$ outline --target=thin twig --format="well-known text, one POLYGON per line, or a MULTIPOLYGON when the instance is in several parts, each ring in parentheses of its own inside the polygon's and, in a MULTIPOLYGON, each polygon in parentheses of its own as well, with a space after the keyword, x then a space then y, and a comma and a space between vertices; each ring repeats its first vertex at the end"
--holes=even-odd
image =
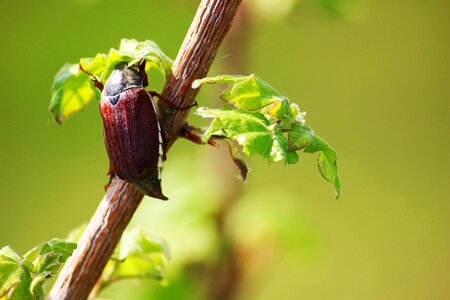
MULTIPOLYGON (((65 264, 49 295, 50 300, 86 300, 101 274, 107 262, 114 250, 123 232, 143 198, 143 194, 134 189, 132 185, 118 179, 114 179, 78 244, 78 248, 65 264)), ((231 24, 241 0, 202 0, 189 30, 172 68, 172 72, 165 84, 163 96, 171 101, 178 107, 184 107, 193 103, 198 91, 191 89, 191 83, 196 79, 206 75, 221 43, 231 24)), ((159 101, 160 121, 166 135, 166 152, 176 140, 179 129, 185 124, 188 113, 186 110, 176 110, 171 113, 165 113, 167 106, 164 102, 159 101)))

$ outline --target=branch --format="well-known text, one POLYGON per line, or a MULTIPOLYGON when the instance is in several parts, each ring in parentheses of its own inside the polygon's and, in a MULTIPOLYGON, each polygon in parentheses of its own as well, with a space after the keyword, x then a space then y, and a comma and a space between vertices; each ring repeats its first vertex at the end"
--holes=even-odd
MULTIPOLYGON (((166 82, 162 95, 177 107, 186 107, 193 104, 199 89, 192 89, 191 84, 195 79, 205 77, 214 59, 220 45, 231 24, 241 0, 203 0, 198 9, 197 13, 182 45, 173 66, 171 74, 166 82)), ((189 112, 186 110, 179 110, 174 113, 164 113, 169 106, 166 102, 160 101, 158 106, 160 111, 160 121, 163 127, 166 140, 166 149, 168 149, 178 137, 178 130, 184 125, 189 112)))
MULTIPOLYGON (((49 300, 82 300, 87 299, 121 237, 123 232, 143 198, 143 195, 130 184, 117 178, 113 181, 78 244, 78 248, 65 264, 49 295, 49 300)), ((220 45, 231 24, 241 0, 202 0, 197 12, 172 68, 171 74, 167 80, 163 92, 163 96, 171 101, 178 107, 184 107, 193 103, 198 90, 191 89, 191 85, 194 80, 206 75, 214 59, 220 45)), ((166 140, 165 150, 167 151, 177 138, 178 131, 186 122, 188 111, 184 110, 176 110, 172 113, 165 113, 167 105, 161 100, 158 104, 160 115, 160 122, 165 134, 166 140)))

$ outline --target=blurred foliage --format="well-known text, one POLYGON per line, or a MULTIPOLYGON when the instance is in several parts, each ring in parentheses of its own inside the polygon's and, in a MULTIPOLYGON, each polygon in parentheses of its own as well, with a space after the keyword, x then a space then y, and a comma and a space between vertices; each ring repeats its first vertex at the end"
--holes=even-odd
MULTIPOLYGON (((124 232, 112 256, 109 260, 102 274, 90 296, 94 297, 106 287, 120 280, 133 279, 153 279, 165 284, 165 270, 167 262, 170 258, 169 251, 166 244, 162 240, 153 239, 147 236, 139 226, 132 228, 127 228, 124 232)), ((86 223, 70 232, 68 238, 71 242, 77 242, 86 228, 86 223)))
POLYGON ((267 21, 279 21, 291 14, 294 9, 305 2, 314 3, 331 15, 336 17, 353 20, 363 18, 366 10, 366 0, 279 0, 275 1, 267 0, 248 0, 250 8, 258 18, 267 21))

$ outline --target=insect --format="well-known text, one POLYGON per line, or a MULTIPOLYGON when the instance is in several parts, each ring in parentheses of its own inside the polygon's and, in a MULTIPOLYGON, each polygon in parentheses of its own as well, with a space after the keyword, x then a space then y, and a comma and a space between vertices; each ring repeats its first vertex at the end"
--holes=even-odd
POLYGON ((163 139, 162 134, 153 103, 151 94, 144 89, 149 84, 145 68, 146 61, 142 60, 138 66, 130 66, 126 63, 117 64, 104 86, 95 76, 83 69, 80 64, 80 69, 92 77, 95 85, 102 93, 99 108, 103 120, 104 140, 110 163, 110 172, 111 178, 115 175, 124 180, 131 183, 139 190, 148 196, 165 200, 169 199, 161 192, 161 173, 163 157, 163 139))

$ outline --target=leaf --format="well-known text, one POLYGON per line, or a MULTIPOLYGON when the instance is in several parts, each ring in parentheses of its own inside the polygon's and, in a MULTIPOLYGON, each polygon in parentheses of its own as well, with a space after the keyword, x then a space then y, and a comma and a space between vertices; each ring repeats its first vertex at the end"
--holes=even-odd
POLYGON ((117 248, 115 253, 116 257, 115 258, 121 261, 134 254, 141 254, 145 255, 149 254, 160 253, 164 254, 169 259, 169 252, 167 246, 162 241, 158 240, 153 240, 146 235, 141 228, 137 227, 125 231, 117 248))
POLYGON ((337 155, 335 150, 324 140, 315 134, 311 128, 298 124, 294 124, 291 131, 289 133, 289 148, 298 150, 304 148, 304 152, 311 153, 320 152, 317 161, 319 171, 324 178, 335 186, 337 200, 339 198, 341 186, 337 171, 337 155))
POLYGON ((324 140, 315 135, 309 127, 304 126, 306 113, 301 111, 298 105, 291 102, 258 76, 253 74, 248 76, 234 75, 224 75, 199 79, 193 82, 192 87, 196 88, 205 83, 227 83, 229 87, 220 95, 223 100, 235 106, 236 108, 225 107, 221 109, 199 108, 196 113, 205 118, 214 119, 205 131, 203 138, 205 142, 209 141, 212 137, 217 136, 236 141, 243 147, 243 152, 248 155, 258 154, 270 161, 283 161, 289 164, 298 163, 298 155, 296 151, 303 149, 307 153, 319 152, 318 161, 319 171, 326 180, 334 184, 338 198, 340 191, 340 182, 337 174, 336 153, 324 140), (284 136, 287 131, 288 137, 284 136))
POLYGON ((288 128, 293 123, 305 123, 304 117, 307 113, 301 112, 297 104, 291 103, 288 99, 283 96, 270 85, 258 76, 253 73, 248 76, 236 75, 222 75, 214 77, 209 77, 195 80, 192 85, 193 88, 198 88, 201 84, 208 83, 229 83, 228 88, 220 94, 221 99, 232 104, 238 108, 250 111, 257 111, 263 114, 272 123, 279 123, 280 128, 284 128, 286 123, 288 128))
POLYGON ((263 114, 256 112, 251 112, 240 109, 235 109, 227 107, 220 109, 213 109, 201 107, 195 113, 205 118, 213 118, 212 122, 204 133, 203 138, 206 143, 213 136, 220 136, 237 141, 243 148, 243 152, 248 155, 258 154, 270 162, 277 161, 283 161, 286 163, 295 163, 298 157, 295 151, 290 151, 287 146, 287 141, 280 130, 266 119, 263 114))
POLYGON ((77 247, 77 244, 73 242, 65 241, 67 240, 59 239, 55 238, 48 242, 44 243, 39 254, 41 255, 45 254, 52 253, 60 255, 60 261, 64 263, 67 259, 67 258, 71 256, 73 252, 77 247))
POLYGON ((198 88, 201 84, 208 83, 228 83, 229 85, 227 89, 221 93, 220 98, 225 101, 232 103, 238 108, 253 111, 261 109, 273 103, 282 101, 283 97, 272 87, 255 74, 248 75, 250 76, 234 75, 222 75, 214 77, 209 77, 195 80, 192 85, 193 88, 198 88))
POLYGON ((0 250, 0 297, 6 297, 6 299, 17 300, 23 300, 34 299, 29 289, 31 282, 31 277, 30 272, 26 264, 23 263, 23 260, 11 247, 7 246, 0 250))
POLYGON ((43 285, 51 276, 51 272, 44 272, 42 273, 37 275, 32 281, 30 285, 30 289, 35 297, 35 299, 42 300, 40 299, 44 300, 45 298, 45 292, 43 286, 43 285))
POLYGON ((39 250, 39 253, 33 262, 34 268, 34 272, 38 273, 49 272, 52 277, 59 268, 67 259, 77 247, 76 243, 70 242, 64 240, 58 239, 54 239, 50 241, 43 244, 42 245, 39 250))
POLYGON ((160 48, 156 43, 150 40, 146 40, 143 42, 139 42, 134 39, 122 39, 120 44, 119 51, 125 53, 133 58, 137 61, 141 59, 147 59, 147 69, 153 68, 158 69, 164 76, 166 79, 170 74, 170 73, 173 62, 160 48))
POLYGON ((83 109, 94 97, 94 93, 92 89, 90 80, 87 74, 80 71, 78 64, 65 64, 55 76, 51 91, 52 95, 51 103, 49 108, 54 116, 56 122, 60 124, 68 117, 74 113, 83 109))
POLYGON ((130 229, 125 231, 119 244, 117 247, 112 259, 109 263, 102 276, 105 282, 111 282, 119 279, 139 277, 150 278, 160 280, 164 279, 164 273, 166 262, 170 257, 168 249, 164 242, 158 240, 154 240, 150 238, 139 228, 130 229))
POLYGON ((24 259, 11 248, 8 245, 0 250, 0 298, 5 297, 9 300, 45 300, 45 294, 43 285, 49 278, 55 275, 59 267, 72 253, 77 244, 58 239, 53 239, 34 248, 26 253, 24 259))
MULTIPOLYGON (((122 39, 118 50, 112 48, 108 54, 100 53, 93 58, 80 58, 80 64, 83 69, 95 76, 98 80, 104 84, 117 64, 125 62, 131 65, 135 65, 141 60, 146 60, 146 72, 153 68, 159 70, 166 79, 169 75, 173 61, 161 50, 157 44, 149 40, 143 42, 139 42, 133 39, 122 39)), ((60 124, 72 114, 81 110, 87 106, 91 100, 95 99, 100 100, 101 95, 99 90, 94 86, 90 77, 85 73, 79 70, 79 64, 67 64, 56 74, 52 88, 52 98, 50 106, 50 110, 53 114, 56 121, 60 124)))
POLYGON ((94 75, 104 84, 117 64, 122 63, 127 63, 130 65, 136 65, 142 60, 147 60, 146 69, 147 73, 152 68, 159 70, 166 79, 169 75, 173 62, 159 47, 156 43, 150 40, 139 42, 134 39, 122 39, 118 50, 113 48, 106 54, 101 53, 97 54, 95 58, 81 58, 80 63, 84 69, 94 75))

